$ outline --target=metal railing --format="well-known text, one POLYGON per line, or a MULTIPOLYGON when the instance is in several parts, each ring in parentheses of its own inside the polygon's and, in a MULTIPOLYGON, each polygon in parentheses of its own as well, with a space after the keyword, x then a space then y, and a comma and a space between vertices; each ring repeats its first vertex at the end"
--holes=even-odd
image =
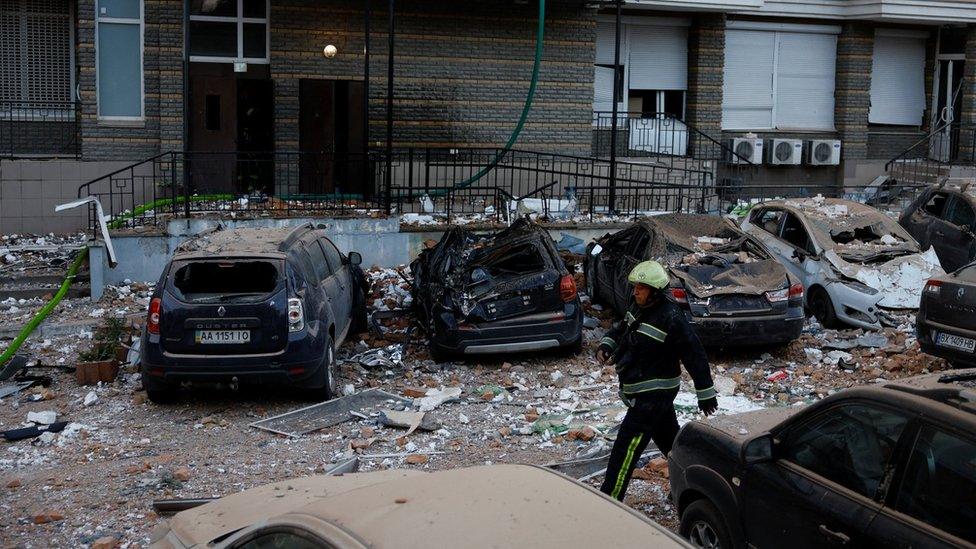
POLYGON ((80 154, 79 125, 79 113, 78 104, 74 102, 34 101, 0 101, 0 157, 68 157, 77 158, 80 154))
POLYGON ((976 176, 976 125, 964 124, 957 122, 947 122, 939 125, 885 164, 885 172, 894 179, 904 184, 913 184, 926 185, 936 183, 943 177, 960 176, 976 176))

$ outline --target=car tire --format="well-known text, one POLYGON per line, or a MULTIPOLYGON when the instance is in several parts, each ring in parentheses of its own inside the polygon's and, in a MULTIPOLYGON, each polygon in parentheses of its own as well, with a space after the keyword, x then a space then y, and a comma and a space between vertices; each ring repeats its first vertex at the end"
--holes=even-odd
POLYGON ((431 342, 429 348, 429 353, 431 358, 434 362, 439 364, 451 361, 454 355, 452 352, 442 348, 431 342))
POLYGON ((811 292, 808 303, 809 309, 812 314, 824 328, 831 329, 837 328, 841 325, 838 320, 834 306, 826 290, 818 287, 811 292))
POLYGON ((307 395, 310 400, 325 402, 335 398, 339 393, 339 385, 338 378, 335 371, 335 353, 334 344, 331 336, 327 336, 324 355, 322 363, 323 375, 323 385, 318 388, 310 389, 307 395))
POLYGON ((732 549, 732 539, 724 518, 719 510, 709 501, 705 499, 700 499, 691 503, 681 515, 679 533, 689 541, 693 547, 708 549, 732 549))
POLYGON ((170 404, 176 401, 178 396, 178 389, 171 384, 161 381, 156 380, 143 374, 143 386, 146 391, 148 399, 155 404, 170 404))
POLYGON ((577 340, 569 344, 565 345, 558 350, 565 356, 575 356, 581 354, 583 350, 584 346, 584 339, 582 334, 577 340))
POLYGON ((354 305, 352 316, 350 333, 359 334, 368 331, 368 317, 365 297, 361 297, 354 305))

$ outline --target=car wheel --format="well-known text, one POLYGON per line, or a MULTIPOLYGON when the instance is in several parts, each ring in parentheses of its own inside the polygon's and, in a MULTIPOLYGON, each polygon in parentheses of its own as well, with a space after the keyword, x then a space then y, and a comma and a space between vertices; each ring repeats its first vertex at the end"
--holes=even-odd
POLYGON ((566 345, 559 349, 564 356, 573 356, 581 354, 583 350, 584 346, 584 339, 582 334, 577 340, 570 344, 566 345))
POLYGON ((177 400, 178 392, 176 387, 168 383, 152 379, 144 374, 142 379, 143 381, 143 386, 146 390, 148 399, 155 404, 171 404, 177 400))
POLYGON ((825 290, 821 288, 816 288, 811 292, 808 303, 810 311, 822 326, 829 329, 837 328, 840 324, 837 318, 833 303, 825 290))
POLYGON ((724 519, 721 514, 709 500, 701 499, 690 504, 681 516, 680 531, 681 535, 690 541, 692 546, 704 549, 732 549, 732 541, 724 519))
POLYGON ((436 363, 441 363, 448 362, 452 359, 453 355, 452 353, 440 347, 435 344, 431 343, 429 347, 429 353, 432 360, 436 363))
POLYGON ((324 402, 335 398, 338 394, 338 379, 335 372, 334 345, 331 337, 327 337, 325 350, 322 362, 323 376, 323 383, 322 387, 306 389, 303 398, 313 401, 320 402, 324 402))

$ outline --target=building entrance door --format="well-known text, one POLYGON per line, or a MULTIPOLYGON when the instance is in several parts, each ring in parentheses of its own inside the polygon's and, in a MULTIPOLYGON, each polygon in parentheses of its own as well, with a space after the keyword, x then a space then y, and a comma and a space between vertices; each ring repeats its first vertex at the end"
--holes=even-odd
POLYGON ((368 198, 370 193, 367 164, 363 149, 364 124, 363 119, 363 83, 359 81, 304 79, 300 82, 299 99, 300 125, 299 146, 301 154, 299 191, 304 194, 323 195, 341 195, 348 198, 368 198))

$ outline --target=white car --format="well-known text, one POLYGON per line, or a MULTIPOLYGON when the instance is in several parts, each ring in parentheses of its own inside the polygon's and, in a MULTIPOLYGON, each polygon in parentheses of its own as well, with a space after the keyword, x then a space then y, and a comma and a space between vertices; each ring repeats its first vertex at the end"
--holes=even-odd
POLYGON ((814 198, 795 199, 765 202, 753 208, 741 224, 743 230, 759 238, 786 268, 800 279, 804 285, 807 307, 825 327, 837 327, 842 324, 869 329, 879 329, 887 316, 886 309, 917 309, 924 284, 930 278, 944 273, 933 248, 922 252, 917 242, 893 219, 873 208, 855 202, 818 196, 814 198))

